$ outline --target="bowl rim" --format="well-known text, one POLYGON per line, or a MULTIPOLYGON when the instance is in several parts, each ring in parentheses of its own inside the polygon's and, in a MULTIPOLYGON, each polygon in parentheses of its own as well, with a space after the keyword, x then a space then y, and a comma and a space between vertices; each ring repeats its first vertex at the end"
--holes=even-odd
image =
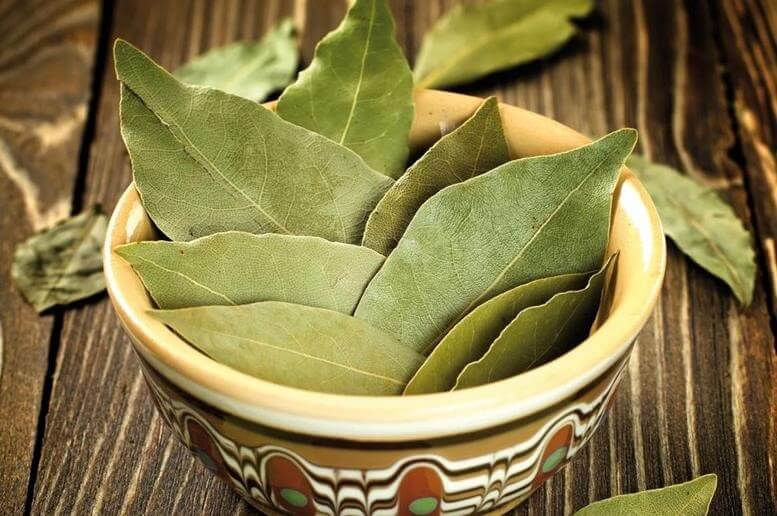
MULTIPOLYGON (((408 396, 362 396, 321 393, 279 385, 244 374, 218 363, 196 350, 173 332, 147 315, 137 299, 132 297, 119 279, 130 266, 111 251, 124 242, 144 212, 132 183, 125 190, 111 216, 103 253, 107 289, 115 310, 140 356, 173 384, 206 403, 247 421, 292 433, 353 441, 410 441, 444 437, 482 430, 530 416, 571 396, 600 376, 625 354, 651 314, 661 289, 666 259, 665 242, 660 220, 649 196, 637 179, 627 169, 622 175, 620 191, 629 190, 631 208, 639 212, 644 224, 637 228, 646 274, 636 282, 601 326, 574 349, 546 364, 508 379, 459 391, 408 396)), ((570 148, 590 142, 588 138, 560 123, 530 111, 499 103, 504 125, 510 117, 546 136, 563 140, 563 147, 570 148)), ((455 111, 474 110, 482 98, 432 90, 416 92, 416 107, 437 104, 455 111)), ((519 153, 532 154, 532 141, 527 141, 519 153)))

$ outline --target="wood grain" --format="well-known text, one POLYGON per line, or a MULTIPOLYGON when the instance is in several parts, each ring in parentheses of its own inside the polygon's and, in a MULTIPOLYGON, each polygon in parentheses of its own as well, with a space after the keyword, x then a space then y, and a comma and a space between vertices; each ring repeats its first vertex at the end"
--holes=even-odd
MULTIPOLYGON (((777 346, 774 335, 777 324, 777 254, 775 250, 777 233, 777 5, 768 1, 721 0, 715 3, 713 12, 717 20, 720 52, 726 67, 726 76, 730 98, 730 112, 735 119, 738 138, 736 151, 744 154, 743 165, 756 232, 756 239, 761 245, 759 263, 771 310, 771 343, 777 346)), ((737 333, 745 345, 736 352, 736 367, 730 372, 736 387, 736 428, 742 433, 737 438, 738 456, 754 442, 763 443, 764 454, 771 458, 769 465, 758 471, 743 467, 738 481, 743 489, 761 489, 758 502, 747 507, 754 511, 763 505, 776 504, 774 487, 777 483, 774 461, 777 456, 777 390, 775 353, 750 343, 757 335, 737 333), (771 390, 763 391, 756 386, 762 375, 772 374, 771 390), (763 413, 760 417, 752 410, 748 419, 746 407, 757 407, 765 403, 763 413), (742 367, 743 359, 760 366, 760 370, 749 371, 742 367)))
POLYGON ((2 275, 0 282, 0 325, 3 329, 5 345, 1 346, 0 401, 0 514, 20 513, 24 509, 39 419, 41 401, 49 362, 49 347, 55 315, 38 316, 23 300, 11 282, 10 267, 15 247, 35 230, 45 227, 70 213, 72 194, 79 165, 79 153, 91 86, 91 74, 99 13, 97 1, 62 0, 58 1, 31 1, 18 5, 8 2, 0 4, 0 233, 0 268, 2 275))
POLYGON ((746 178, 749 187, 759 240, 761 244, 763 273, 769 281, 773 317, 777 316, 777 258, 773 252, 777 234, 777 118, 777 8, 773 2, 754 0, 722 0, 715 3, 714 13, 718 21, 721 52, 727 65, 726 77, 732 96, 731 110, 737 123, 740 150, 744 155, 746 178))
MULTIPOLYGON (((496 94, 501 100, 543 113, 593 136, 627 125, 640 129, 642 151, 650 157, 674 166, 715 186, 759 238, 761 272, 768 270, 769 242, 775 235, 774 171, 776 80, 763 70, 774 71, 776 11, 768 1, 601 0, 596 14, 581 23, 581 33, 561 52, 545 60, 501 72, 460 90, 477 95, 496 94)), ((643 332, 612 412, 588 445, 565 470, 542 487, 516 514, 569 514, 594 500, 683 481, 705 473, 716 472, 720 480, 712 514, 769 514, 775 512, 775 488, 777 367, 766 272, 759 277, 754 304, 745 310, 738 307, 725 287, 671 248, 666 283, 658 308, 643 332)), ((245 513, 251 510, 222 483, 212 478, 169 434, 154 411, 129 344, 106 300, 69 311, 64 316, 38 468, 32 513, 245 513)), ((112 37, 122 36, 150 53, 165 66, 174 67, 203 50, 232 40, 255 38, 280 17, 291 16, 302 33, 303 61, 308 64, 317 40, 337 24, 345 10, 347 0, 205 1, 158 2, 122 0, 116 4, 112 37)), ((92 150, 81 203, 112 206, 131 177, 118 128, 118 89, 110 62, 103 75, 92 150)), ((412 58, 429 26, 456 2, 445 0, 392 0, 400 41, 412 58)))

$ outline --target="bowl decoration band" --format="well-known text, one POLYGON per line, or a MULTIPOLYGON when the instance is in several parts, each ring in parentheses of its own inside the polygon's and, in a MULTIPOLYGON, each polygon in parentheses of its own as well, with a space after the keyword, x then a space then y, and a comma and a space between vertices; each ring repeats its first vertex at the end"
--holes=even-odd
POLYGON ((494 436, 484 438, 485 430, 452 438, 414 443, 350 443, 285 433, 281 442, 270 435, 279 431, 236 418, 204 404, 167 381, 142 360, 143 371, 159 412, 178 437, 210 470, 229 484, 260 510, 304 515, 323 514, 439 515, 486 513, 520 502, 567 463, 591 436, 611 405, 630 354, 630 346, 623 357, 597 379, 573 395, 541 413, 503 425, 494 436), (343 464, 308 456, 313 448, 337 449, 327 457, 343 457, 343 464), (377 455, 391 457, 375 461, 356 456, 369 453, 372 448, 377 455), (348 462, 366 462, 364 467, 347 467, 348 462), (493 438, 503 443, 495 448, 493 438), (457 453, 441 453, 453 449, 457 453))

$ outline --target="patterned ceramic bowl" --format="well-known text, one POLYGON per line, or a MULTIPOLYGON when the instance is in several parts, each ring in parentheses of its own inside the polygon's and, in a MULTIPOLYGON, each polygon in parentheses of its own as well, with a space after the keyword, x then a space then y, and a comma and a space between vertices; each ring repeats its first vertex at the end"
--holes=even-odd
MULTIPOLYGON (((266 513, 423 515, 501 513, 524 501, 538 486, 562 467, 588 440, 607 411, 631 351, 633 342, 652 310, 661 285, 665 262, 664 238, 654 206, 642 186, 628 171, 624 171, 614 212, 610 251, 620 250, 619 271, 606 302, 606 318, 585 342, 556 360, 511 379, 456 392, 406 397, 362 397, 314 393, 269 383, 238 372, 209 359, 145 313, 153 305, 131 268, 111 251, 120 244, 156 238, 153 229, 132 186, 124 193, 112 217, 104 257, 108 289, 116 310, 133 343, 148 384, 161 414, 182 442, 213 472, 266 513)), ((511 152, 516 157, 552 153, 573 148, 589 141, 582 135, 550 119, 504 104, 500 109, 511 152)), ((470 115, 482 100, 450 93, 422 91, 416 97, 416 115, 411 137, 413 147, 422 148, 470 115)))

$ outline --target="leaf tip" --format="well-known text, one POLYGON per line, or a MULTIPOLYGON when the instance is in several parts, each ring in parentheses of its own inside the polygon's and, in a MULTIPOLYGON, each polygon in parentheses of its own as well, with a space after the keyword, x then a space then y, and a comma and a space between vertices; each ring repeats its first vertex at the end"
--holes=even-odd
MULTIPOLYGON (((751 280, 748 285, 744 285, 741 289, 732 287, 732 291, 739 302, 742 308, 748 308, 752 303, 754 295, 754 284, 751 280)), ((754 275, 753 278, 749 278, 750 280, 754 279, 754 275)))
POLYGON ((133 256, 133 250, 137 244, 133 243, 129 243, 127 244, 123 244, 115 247, 112 251, 126 261, 130 262, 129 258, 133 256))
POLYGON ((127 54, 139 51, 136 47, 127 41, 121 38, 116 38, 114 42, 113 49, 114 59, 118 61, 124 58, 127 54))
POLYGON ((637 129, 628 127, 617 130, 614 134, 618 134, 624 141, 629 143, 632 149, 636 145, 638 138, 638 133, 637 129))
POLYGON ((118 80, 123 81, 124 73, 124 64, 134 55, 136 55, 141 52, 132 44, 121 38, 116 38, 113 48, 114 65, 116 74, 118 80))
POLYGON ((623 161, 625 162, 629 157, 635 148, 638 138, 638 131, 633 128, 622 128, 607 134, 594 142, 593 145, 602 145, 610 147, 617 150, 618 153, 623 152, 623 161))
POLYGON ((499 102, 497 98, 497 97, 492 95, 488 97, 483 101, 481 105, 481 109, 489 108, 490 109, 494 108, 498 108, 499 102))
POLYGON ((169 310, 153 308, 146 310, 146 314, 147 314, 154 319, 164 324, 167 324, 173 326, 174 319, 169 316, 176 311, 174 310, 169 310))
POLYGON ((296 28, 295 28, 293 20, 289 17, 285 17, 278 22, 277 27, 278 31, 284 34, 291 34, 296 32, 296 28))
POLYGON ((580 11, 576 13, 578 17, 584 17, 590 15, 594 9, 596 4, 595 0, 583 0, 580 11))

